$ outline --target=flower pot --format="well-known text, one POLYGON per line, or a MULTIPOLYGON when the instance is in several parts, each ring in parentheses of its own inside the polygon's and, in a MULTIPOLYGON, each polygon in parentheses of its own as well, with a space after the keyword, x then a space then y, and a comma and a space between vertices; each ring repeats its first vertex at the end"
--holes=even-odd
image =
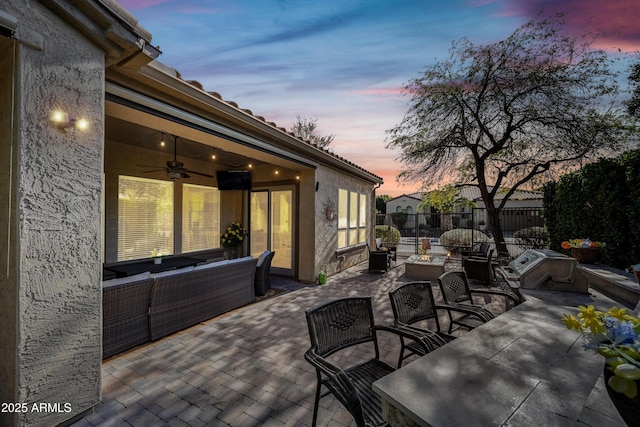
MULTIPOLYGON (((610 398, 623 420, 627 423, 629 427, 640 427, 640 397, 630 398, 623 394, 617 392, 611 388, 608 384, 609 379, 614 375, 605 365, 604 372, 605 385, 610 398)), ((640 390, 640 381, 636 381, 636 382, 640 390)))
POLYGON ((601 256, 601 252, 599 248, 571 248, 571 253, 572 257, 576 259, 580 263, 587 264, 591 264, 597 262, 601 256))
POLYGON ((154 260, 154 264, 161 264, 162 262, 162 258, 160 257, 155 257, 154 260))

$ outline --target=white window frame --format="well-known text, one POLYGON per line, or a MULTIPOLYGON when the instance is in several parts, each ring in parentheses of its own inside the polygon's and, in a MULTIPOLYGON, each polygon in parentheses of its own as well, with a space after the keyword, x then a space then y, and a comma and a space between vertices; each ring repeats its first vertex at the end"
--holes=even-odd
POLYGON ((366 239, 366 231, 369 220, 367 216, 367 195, 365 194, 340 188, 338 191, 338 225, 337 230, 338 236, 337 243, 338 249, 350 247, 365 243, 366 239))

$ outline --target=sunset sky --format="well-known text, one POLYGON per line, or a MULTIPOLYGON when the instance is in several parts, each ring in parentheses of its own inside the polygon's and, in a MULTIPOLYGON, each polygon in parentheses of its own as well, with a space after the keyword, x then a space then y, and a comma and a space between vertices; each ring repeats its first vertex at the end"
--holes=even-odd
MULTIPOLYGON (((237 102, 239 106, 289 129, 298 115, 312 119, 317 118, 320 134, 334 134, 333 151, 383 178, 385 183, 376 193, 395 196, 416 191, 424 184, 400 185, 395 179, 403 166, 394 160, 398 154, 386 148, 386 131, 400 122, 407 108, 408 97, 402 95, 402 85, 422 72, 427 65, 446 59, 452 41, 465 37, 477 44, 490 43, 504 38, 542 11, 547 15, 557 12, 565 12, 568 31, 584 33, 588 31, 602 35, 595 47, 606 49, 617 55, 640 50, 640 0, 254 0, 119 0, 153 36, 152 43, 161 49, 160 62, 177 69, 185 80, 198 80, 206 90, 219 92, 224 99, 237 102)), ((425 184, 429 189, 438 185, 425 177, 425 184)), ((622 60, 629 63, 633 57, 626 55, 622 60)), ((623 70, 625 82, 629 72, 623 70)))

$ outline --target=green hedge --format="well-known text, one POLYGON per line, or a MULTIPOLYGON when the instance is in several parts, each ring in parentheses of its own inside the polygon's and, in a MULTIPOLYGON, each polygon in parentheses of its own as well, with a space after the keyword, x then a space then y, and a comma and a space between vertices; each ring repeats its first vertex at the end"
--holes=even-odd
POLYGON ((615 159, 603 159, 585 166, 578 171, 564 175, 556 182, 548 183, 544 188, 544 213, 551 249, 559 250, 562 241, 574 238, 586 238, 607 243, 602 262, 621 268, 625 268, 640 261, 640 149, 626 153, 615 159))

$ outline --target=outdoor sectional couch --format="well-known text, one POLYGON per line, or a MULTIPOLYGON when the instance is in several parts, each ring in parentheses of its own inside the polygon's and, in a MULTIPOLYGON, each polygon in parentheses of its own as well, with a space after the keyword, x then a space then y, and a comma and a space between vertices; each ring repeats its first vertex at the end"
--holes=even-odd
POLYGON ((236 259, 202 265, 185 272, 176 269, 177 274, 159 273, 156 277, 151 293, 149 319, 151 342, 221 314, 255 301, 254 281, 257 259, 250 257, 236 259))
POLYGON ((249 257, 232 260, 222 261, 189 268, 154 274, 145 273, 129 278, 130 281, 119 279, 103 282, 103 359, 149 341, 154 341, 254 301, 255 297, 254 282, 257 259, 249 257))
POLYGON ((107 358, 126 350, 145 343, 149 341, 149 301, 154 280, 148 272, 123 279, 116 279, 105 281, 103 285, 103 359, 107 358))

